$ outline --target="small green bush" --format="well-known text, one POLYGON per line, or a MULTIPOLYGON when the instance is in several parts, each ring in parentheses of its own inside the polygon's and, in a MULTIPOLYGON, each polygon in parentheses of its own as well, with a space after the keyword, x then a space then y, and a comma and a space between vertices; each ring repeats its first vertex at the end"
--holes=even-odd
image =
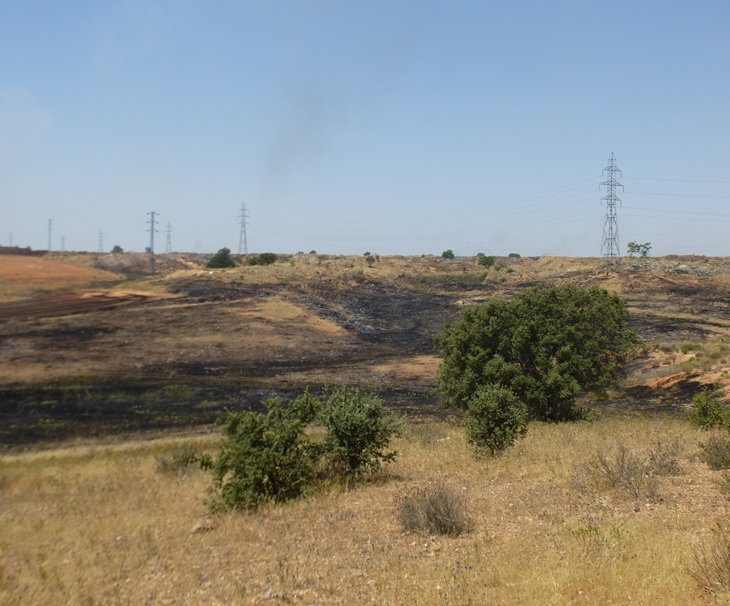
POLYGON ((449 250, 444 251, 441 256, 444 258, 449 259, 453 259, 456 257, 451 249, 447 249, 449 250))
POLYGON ((526 405, 517 398, 510 389, 492 385, 487 385, 479 388, 469 400, 467 409, 466 430, 468 441, 479 450, 494 454, 507 448, 513 444, 515 440, 526 433, 528 414, 526 405))
POLYGON ((714 388, 708 388, 693 397, 692 406, 689 412, 689 420, 691 425, 695 427, 707 429, 713 427, 719 427, 728 426, 729 416, 728 406, 720 400, 718 391, 714 388))
POLYGON ((373 256, 369 255, 367 255, 365 259, 369 266, 372 267, 372 266, 375 262, 375 258, 373 256))
POLYGON ((681 346, 681 350, 683 354, 687 354, 691 351, 698 351, 703 349, 703 346, 700 344, 686 343, 681 346))
POLYGON ((482 266, 490 267, 495 265, 495 257, 493 256, 483 256, 479 258, 478 263, 481 267, 482 266))
POLYGON ((405 531, 455 536, 469 530, 470 524, 466 509, 466 499, 464 495, 441 484, 431 487, 418 489, 412 495, 407 495, 400 500, 399 507, 399 519, 405 531))
POLYGON ((325 428, 326 433, 321 446, 331 469, 346 476, 357 476, 367 471, 380 469, 382 463, 395 460, 397 452, 384 453, 392 438, 400 433, 403 423, 383 406, 382 400, 373 394, 363 394, 356 388, 339 387, 325 393, 325 400, 316 421, 325 428))
POLYGON ((207 268, 230 268, 235 267, 235 263, 230 254, 230 249, 226 248, 222 248, 213 256, 207 264, 207 268))
POLYGON ((275 253, 261 253, 261 254, 251 257, 247 262, 248 265, 263 265, 263 266, 272 264, 277 261, 278 257, 275 253))
POLYGON ((509 253, 508 256, 510 258, 521 258, 521 255, 517 253, 509 253))
POLYGON ((314 479, 317 451, 305 434, 305 429, 316 413, 318 403, 306 393, 285 409, 278 398, 272 398, 265 402, 267 413, 248 411, 236 413, 230 411, 223 425, 224 442, 216 458, 206 457, 201 458, 201 467, 212 470, 213 475, 212 493, 216 496, 212 506, 231 509, 252 509, 265 502, 279 502, 300 496, 314 479))

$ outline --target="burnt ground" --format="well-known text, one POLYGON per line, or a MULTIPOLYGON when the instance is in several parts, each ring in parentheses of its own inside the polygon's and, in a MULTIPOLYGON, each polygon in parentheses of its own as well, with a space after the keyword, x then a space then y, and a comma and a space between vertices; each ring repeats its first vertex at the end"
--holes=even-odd
MULTIPOLYGON (((511 298, 524 289, 539 284, 600 285, 620 293, 628 303, 628 325, 648 343, 696 343, 730 336, 730 263, 683 260, 606 272, 585 260, 503 260, 513 272, 485 271, 471 262, 410 258, 388 261, 370 272, 359 259, 322 257, 264 268, 244 268, 220 272, 179 270, 179 263, 168 263, 172 268, 148 278, 150 286, 171 296, 62 316, 15 317, 0 319, 0 443, 6 447, 70 437, 194 427, 213 422, 226 410, 255 408, 272 395, 288 400, 307 386, 316 391, 329 383, 344 383, 379 393, 387 403, 409 414, 439 414, 439 398, 433 391, 438 355, 433 339, 446 323, 457 319, 461 308, 493 296, 511 298), (674 266, 690 268, 677 274, 674 266)), ((683 405, 704 385, 695 371, 662 389, 635 382, 599 406, 671 411, 683 405)), ((639 361, 634 374, 651 362, 651 372, 673 373, 658 360, 639 361)))

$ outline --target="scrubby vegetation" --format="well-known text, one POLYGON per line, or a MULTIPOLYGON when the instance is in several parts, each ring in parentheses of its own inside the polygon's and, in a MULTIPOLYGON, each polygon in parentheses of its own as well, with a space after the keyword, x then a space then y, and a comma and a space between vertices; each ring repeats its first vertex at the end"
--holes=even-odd
POLYGON ((251 509, 267 502, 279 502, 293 499, 312 489, 316 479, 335 476, 350 481, 381 468, 382 464, 395 460, 397 452, 385 452, 391 441, 400 431, 401 423, 383 404, 379 398, 352 388, 338 387, 326 391, 323 399, 312 396, 308 390, 286 407, 277 397, 265 401, 266 412, 245 411, 238 413, 229 413, 223 424, 224 441, 216 456, 205 455, 199 458, 202 469, 211 469, 213 476, 213 508, 251 509), (319 441, 312 440, 306 430, 314 422, 324 429, 324 438, 319 441))
POLYGON ((276 262, 278 258, 277 254, 268 252, 270 253, 262 253, 258 255, 253 256, 248 259, 246 263, 249 265, 261 265, 263 266, 270 265, 276 262))
POLYGON ((411 532, 419 532, 427 534, 448 535, 456 536, 469 530, 470 522, 467 512, 465 494, 438 482, 436 485, 417 489, 411 493, 402 497, 399 504, 399 517, 404 530, 411 532))
POLYGON ((487 452, 494 454, 512 445, 517 438, 525 434, 527 430, 528 411, 526 406, 508 388, 492 385, 483 385, 477 389, 473 396, 469 399, 467 407, 466 430, 468 440, 480 451, 487 452))

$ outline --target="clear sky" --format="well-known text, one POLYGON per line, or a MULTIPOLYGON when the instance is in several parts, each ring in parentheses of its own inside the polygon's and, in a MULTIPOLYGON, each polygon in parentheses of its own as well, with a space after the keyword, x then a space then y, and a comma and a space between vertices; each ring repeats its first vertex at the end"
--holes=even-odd
POLYGON ((652 254, 730 255, 730 7, 728 0, 510 1, 180 0, 0 1, 0 243, 47 248, 47 220, 52 219, 52 247, 96 251, 102 231, 104 249, 143 250, 148 244, 146 212, 160 213, 155 250, 165 251, 164 227, 171 222, 174 250, 205 252, 238 247, 237 211, 244 201, 250 214, 249 251, 398 254, 440 253, 449 247, 457 254, 599 255, 604 213, 599 184, 610 153, 615 153, 625 187, 618 216, 622 252, 629 241, 652 242, 652 254))

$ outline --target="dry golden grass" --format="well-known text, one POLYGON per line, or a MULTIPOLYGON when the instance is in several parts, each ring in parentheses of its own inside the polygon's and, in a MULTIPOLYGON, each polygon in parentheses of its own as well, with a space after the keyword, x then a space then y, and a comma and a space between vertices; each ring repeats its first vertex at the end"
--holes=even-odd
POLYGON ((556 604, 642 604, 673 605, 725 603, 728 594, 708 594, 699 587, 689 572, 698 546, 710 544, 716 524, 728 525, 728 503, 714 482, 722 472, 712 472, 696 456, 702 435, 678 418, 614 416, 592 424, 532 425, 526 438, 499 458, 475 460, 458 426, 445 423, 411 423, 396 445, 402 457, 372 482, 346 490, 335 488, 304 500, 251 513, 210 516, 204 503, 207 476, 198 470, 180 474, 159 464, 187 444, 213 450, 217 437, 203 436, 19 454, 0 458, 0 602, 7 604, 556 604), (584 466, 600 452, 610 455, 620 446, 646 458, 657 441, 681 445, 681 476, 657 478, 657 497, 651 504, 608 486, 584 466), (398 522, 398 502, 413 489, 442 483, 466 495, 471 531, 458 537, 431 537, 403 532, 398 522))

